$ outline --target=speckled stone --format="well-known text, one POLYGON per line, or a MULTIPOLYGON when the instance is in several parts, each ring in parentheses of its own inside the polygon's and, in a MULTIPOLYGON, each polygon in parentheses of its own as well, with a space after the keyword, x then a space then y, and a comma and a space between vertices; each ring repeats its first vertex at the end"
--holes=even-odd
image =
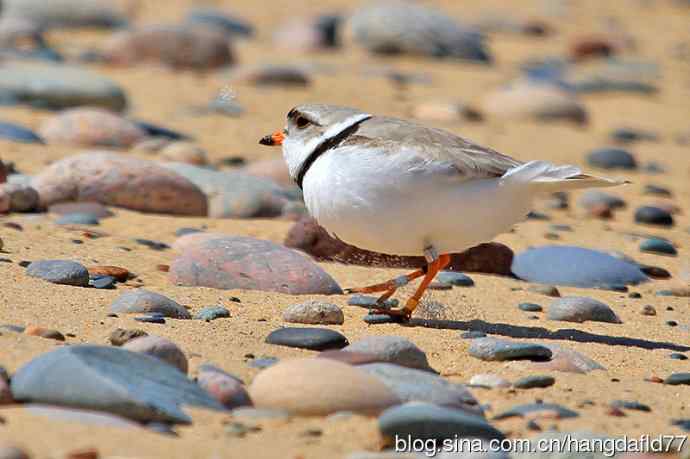
POLYGON ((148 334, 146 331, 139 329, 129 329, 117 328, 111 332, 109 336, 109 340, 113 346, 121 346, 129 341, 139 337, 148 336, 148 334))
POLYGON ((319 324, 326 325, 330 324, 339 325, 344 323, 344 316, 343 312, 337 305, 317 300, 313 300, 307 302, 291 305, 286 308, 283 313, 283 320, 291 323, 314 324, 319 324))

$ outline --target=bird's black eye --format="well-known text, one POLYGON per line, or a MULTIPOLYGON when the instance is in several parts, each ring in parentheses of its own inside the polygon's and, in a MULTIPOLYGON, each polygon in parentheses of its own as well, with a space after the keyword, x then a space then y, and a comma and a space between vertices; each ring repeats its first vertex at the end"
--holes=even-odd
POLYGON ((307 118, 303 116, 299 116, 295 121, 296 125, 299 129, 302 129, 306 127, 310 122, 307 118))

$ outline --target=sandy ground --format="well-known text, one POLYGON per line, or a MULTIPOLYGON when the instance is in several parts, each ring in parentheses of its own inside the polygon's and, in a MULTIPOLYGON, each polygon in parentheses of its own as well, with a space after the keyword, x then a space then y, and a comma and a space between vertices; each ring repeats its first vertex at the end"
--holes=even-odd
MULTIPOLYGON (((501 336, 559 343, 590 356, 609 369, 585 375, 557 373, 555 387, 526 391, 474 389, 489 417, 515 404, 541 399, 579 410, 580 418, 542 423, 563 430, 585 429, 608 434, 681 434, 669 420, 690 417, 690 387, 654 385, 643 378, 690 371, 690 361, 669 360, 668 354, 689 345, 688 298, 654 297, 655 290, 688 282, 690 246, 690 198, 688 146, 680 146, 673 138, 689 129, 690 64, 671 57, 673 45, 688 39, 689 11, 660 0, 647 7, 640 1, 599 2, 595 0, 572 3, 576 15, 567 21, 545 16, 541 1, 435 1, 449 12, 472 21, 487 12, 510 12, 512 16, 545 18, 558 33, 546 39, 493 34, 489 45, 497 57, 497 66, 485 67, 412 58, 373 58, 350 46, 330 54, 303 55, 274 49, 270 30, 293 14, 349 10, 354 6, 344 0, 259 2, 239 0, 210 2, 243 16, 258 28, 258 38, 236 44, 239 63, 319 63, 326 71, 314 75, 314 83, 306 89, 255 88, 247 85, 230 86, 247 112, 242 117, 194 116, 186 108, 204 104, 230 83, 227 73, 197 74, 144 66, 130 69, 93 68, 119 82, 128 91, 131 115, 194 134, 213 160, 240 154, 251 161, 275 157, 280 151, 257 146, 257 138, 282 126, 284 114, 297 103, 315 101, 353 105, 375 113, 409 117, 413 106, 426 101, 474 101, 480 94, 517 75, 517 64, 530 57, 563 54, 573 37, 606 31, 607 18, 615 18, 621 29, 636 39, 638 56, 658 61, 662 67, 661 90, 657 95, 591 95, 583 98, 592 118, 588 128, 531 122, 441 123, 435 124, 521 159, 547 159, 585 166, 585 154, 592 148, 608 144, 607 134, 613 127, 630 126, 656 131, 661 139, 658 143, 644 142, 630 148, 641 162, 657 161, 669 171, 663 175, 625 174, 634 184, 614 191, 630 204, 610 221, 586 219, 581 209, 555 211, 536 206, 553 217, 551 222, 531 221, 516 226, 516 231, 496 238, 517 251, 551 242, 543 237, 552 222, 572 225, 574 232, 562 232, 560 243, 624 252, 642 262, 663 267, 673 273, 672 281, 656 281, 631 289, 642 293, 642 299, 630 299, 623 293, 561 287, 562 294, 588 295, 609 304, 623 319, 622 325, 594 323, 577 324, 530 319, 515 306, 523 300, 547 305, 551 299, 527 291, 525 282, 475 274, 476 288, 432 292, 427 298, 446 304, 451 321, 446 329, 389 325, 370 327, 361 321, 363 309, 347 306, 345 295, 327 298, 345 309, 345 325, 332 327, 354 341, 369 334, 393 334, 408 337, 426 352, 433 367, 454 381, 464 382, 476 373, 495 372, 511 380, 531 372, 471 358, 466 352, 470 341, 459 339, 460 332, 477 328, 501 336), (671 201, 682 210, 672 230, 635 226, 632 215, 636 206, 664 200, 641 194, 648 182, 668 186, 675 195, 671 201), (399 90, 383 78, 363 76, 365 70, 382 66, 429 74, 432 83, 399 90), (661 235, 679 245, 679 256, 672 258, 638 253, 639 240, 630 233, 661 235), (615 399, 637 400, 651 405, 653 413, 627 411, 625 417, 606 416, 608 402, 615 399), (553 335, 565 329, 579 330, 583 339, 576 342, 553 335), (639 314, 644 304, 654 304, 659 314, 654 318, 639 314), (616 345, 618 336, 637 340, 626 345, 616 345), (667 320, 678 320, 680 327, 665 326, 667 320)), ((155 266, 173 261, 173 251, 157 252, 131 242, 136 237, 173 243, 176 228, 205 225, 209 230, 282 241, 292 223, 279 220, 240 221, 166 217, 115 209, 116 217, 103 220, 99 229, 108 235, 98 239, 83 238, 78 230, 55 226, 50 215, 11 215, 0 219, 22 224, 24 232, 0 226, 6 257, 16 262, 0 266, 0 323, 45 326, 75 335, 67 343, 105 343, 113 328, 140 328, 172 339, 189 355, 192 376, 200 363, 212 362, 250 382, 257 371, 247 366, 245 354, 286 358, 310 355, 314 353, 264 344, 265 335, 282 324, 281 313, 286 306, 309 298, 261 292, 174 287, 155 266), (233 318, 211 322, 169 320, 166 326, 139 323, 128 317, 106 318, 107 307, 127 286, 110 291, 59 286, 27 277, 17 261, 67 257, 88 265, 104 264, 124 266, 139 275, 129 286, 142 286, 162 293, 195 310, 218 303, 230 308, 233 318), (230 296, 240 297, 240 305, 229 301, 230 296), (80 246, 70 242, 76 238, 85 240, 80 246)), ((194 425, 178 428, 179 438, 51 420, 12 406, 1 411, 0 439, 10 439, 40 458, 57 456, 76 447, 96 446, 102 455, 135 458, 205 458, 250 457, 312 458, 341 457, 354 450, 376 450, 379 444, 375 419, 356 417, 343 420, 304 419, 259 422, 262 430, 238 439, 223 433, 230 416, 193 410, 194 425), (324 430, 318 439, 302 434, 313 426, 324 430)), ((31 146, 1 142, 0 156, 27 174, 36 173, 52 161, 77 152, 72 148, 31 146)), ((0 363, 12 372, 36 356, 57 346, 56 341, 4 332, 0 336, 0 363)), ((321 264, 342 286, 361 285, 399 275, 399 271, 321 264)), ((175 22, 194 1, 189 0, 161 1, 142 1, 140 23, 175 22)), ((107 32, 58 32, 50 38, 63 49, 75 51, 103 41, 107 32)), ((48 113, 21 108, 2 108, 2 118, 36 128, 48 113)), ((530 436, 523 420, 496 421, 496 426, 513 437, 530 436)))

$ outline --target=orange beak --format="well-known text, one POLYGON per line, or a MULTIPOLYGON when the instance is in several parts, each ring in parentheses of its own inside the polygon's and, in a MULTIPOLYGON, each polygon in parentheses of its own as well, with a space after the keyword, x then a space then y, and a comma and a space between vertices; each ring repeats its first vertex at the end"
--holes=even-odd
POLYGON ((260 139, 259 143, 263 145, 272 146, 279 146, 283 143, 285 136, 284 132, 282 131, 277 131, 271 135, 267 135, 260 139))

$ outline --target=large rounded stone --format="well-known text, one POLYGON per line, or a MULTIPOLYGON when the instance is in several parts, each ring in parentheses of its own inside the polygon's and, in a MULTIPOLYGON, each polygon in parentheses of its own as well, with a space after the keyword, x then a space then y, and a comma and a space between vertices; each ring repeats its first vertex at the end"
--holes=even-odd
POLYGON ((108 62, 118 65, 135 65, 142 62, 152 62, 166 65, 175 68, 210 69, 230 65, 234 60, 228 40, 224 34, 211 28, 191 27, 187 25, 153 25, 122 32, 112 37, 105 45, 104 57, 108 62))
POLYGON ((191 418, 181 410, 181 405, 191 405, 216 410, 224 410, 220 404, 177 369, 155 358, 114 347, 87 345, 76 345, 60 348, 39 356, 18 370, 13 376, 11 386, 15 399, 24 402, 41 403, 107 412, 143 422, 152 421, 191 423, 191 418))
POLYGON ((121 313, 129 314, 134 313, 157 313, 167 317, 182 319, 190 319, 191 315, 185 308, 174 301, 160 294, 140 288, 124 292, 110 305, 110 312, 118 314, 121 313))
POLYGON ((89 152, 63 159, 54 163, 32 179, 32 185, 39 193, 41 206, 46 207, 56 203, 72 201, 91 201, 146 212, 204 216, 207 214, 207 201, 202 191, 183 177, 158 165, 154 162, 106 152, 89 152))
POLYGON ((132 122, 120 116, 102 109, 88 108, 77 108, 67 110, 44 121, 41 126, 39 132, 49 144, 65 144, 79 146, 98 146, 120 148, 128 148, 145 138, 146 133, 132 122))
POLYGON ((257 408, 285 410, 293 415, 316 416, 324 416, 340 411, 349 411, 366 414, 374 414, 400 402, 398 398, 380 381, 355 367, 328 359, 298 359, 279 362, 258 374, 249 388, 250 396, 257 408))
POLYGON ((398 336, 382 336, 375 335, 366 337, 351 344, 343 350, 375 355, 380 362, 386 362, 406 367, 429 371, 433 371, 428 362, 426 354, 410 340, 406 338, 398 336))
POLYGON ((516 119, 520 118, 533 119, 544 121, 560 120, 573 121, 580 124, 587 123, 587 112, 584 106, 580 103, 575 95, 563 89, 551 84, 542 84, 523 81, 519 81, 510 85, 499 88, 486 94, 481 101, 480 109, 482 113, 498 119, 516 119))
POLYGON ((86 287, 89 283, 89 274, 87 268, 77 262, 66 260, 41 260, 30 263, 26 271, 29 276, 40 278, 49 282, 57 284, 70 285, 86 287))
POLYGON ((81 106, 94 106, 117 111, 123 110, 127 104, 125 95, 122 89, 112 81, 94 73, 79 68, 62 65, 53 65, 21 62, 23 63, 4 65, 0 77, 0 98, 7 102, 30 105, 41 108, 58 109, 81 106))
POLYGON ((180 242, 187 237, 191 239, 180 256, 174 260, 170 268, 169 279, 173 284, 188 286, 201 286, 224 289, 238 289, 274 291, 292 294, 338 294, 342 292, 335 280, 307 257, 295 251, 268 241, 246 237, 211 234, 192 234, 180 238, 180 242))
POLYGON ((638 266, 605 253, 589 249, 572 246, 543 246, 529 249, 517 255, 512 263, 512 271, 518 278, 531 282, 553 285, 561 285, 585 288, 597 288, 614 289, 626 285, 635 285, 648 280, 638 266))
POLYGON ((123 344, 122 348, 131 351, 149 355, 167 363, 177 368, 183 373, 187 373, 188 367, 188 361, 183 351, 173 342, 163 337, 148 335, 150 336, 143 336, 130 340, 123 344))
POLYGON ((373 53, 386 54, 417 54, 440 58, 462 59, 486 63, 490 62, 491 58, 484 44, 482 35, 472 28, 458 23, 452 18, 440 11, 418 3, 393 0, 371 3, 356 10, 350 19, 349 24, 354 40, 361 46, 373 53))

